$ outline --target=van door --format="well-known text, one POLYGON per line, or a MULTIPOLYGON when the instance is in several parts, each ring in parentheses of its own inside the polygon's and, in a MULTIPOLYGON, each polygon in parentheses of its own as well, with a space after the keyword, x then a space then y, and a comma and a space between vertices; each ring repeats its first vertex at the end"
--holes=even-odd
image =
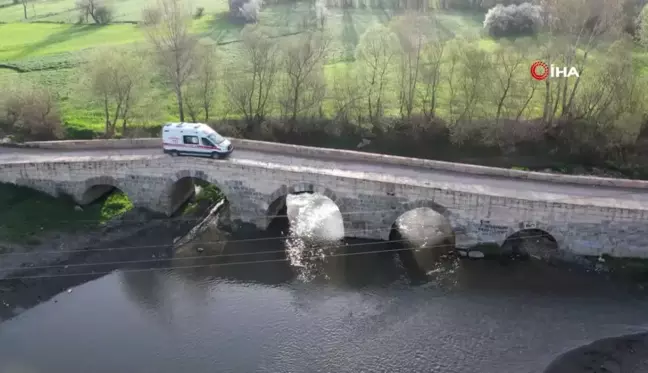
POLYGON ((201 149, 199 147, 199 139, 197 136, 189 135, 184 135, 183 138, 183 142, 184 146, 186 152, 191 153, 199 153, 201 149))
POLYGON ((203 137, 201 137, 201 145, 205 148, 209 148, 204 150, 217 150, 216 146, 208 139, 203 137))

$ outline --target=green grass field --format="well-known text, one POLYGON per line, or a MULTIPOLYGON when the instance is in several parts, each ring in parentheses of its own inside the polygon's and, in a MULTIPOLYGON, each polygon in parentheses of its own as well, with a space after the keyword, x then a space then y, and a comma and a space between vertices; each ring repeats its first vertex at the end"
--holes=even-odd
MULTIPOLYGON (((40 0, 29 3, 27 20, 23 19, 23 5, 11 5, 8 0, 0 0, 0 29, 0 84, 12 85, 25 79, 49 86, 58 96, 63 119, 67 128, 101 131, 103 127, 102 110, 92 106, 78 89, 81 65, 91 52, 99 48, 109 48, 116 53, 126 50, 144 50, 147 46, 143 32, 136 23, 141 18, 141 10, 150 0, 113 0, 110 5, 114 11, 116 23, 104 26, 74 24, 78 18, 74 0, 40 0)), ((388 24, 391 15, 380 9, 330 9, 326 27, 333 39, 325 72, 331 81, 340 72, 353 65, 353 56, 360 39, 368 28, 377 23, 388 24)), ((238 65, 241 57, 240 33, 242 26, 233 24, 227 18, 227 0, 189 0, 186 5, 192 12, 199 7, 205 8, 203 17, 193 22, 192 29, 205 42, 213 45, 220 51, 222 67, 238 65)), ((309 5, 297 3, 290 5, 273 5, 264 7, 260 17, 260 24, 270 28, 280 42, 281 36, 299 31, 303 17, 307 14, 309 5)), ((436 13, 441 26, 447 34, 462 37, 480 36, 484 14, 452 13, 436 13)), ((177 115, 173 97, 168 90, 158 84, 148 91, 145 102, 148 107, 147 123, 152 123, 175 119, 177 115)), ((214 116, 227 114, 225 97, 222 88, 218 95, 214 116)), ((636 52, 636 62, 641 69, 648 69, 648 55, 643 49, 636 52)), ((498 42, 483 37, 478 45, 485 50, 493 50, 498 42)), ((532 111, 537 112, 541 106, 541 97, 532 104, 532 111)), ((390 86, 386 95, 395 97, 397 88, 390 86)), ((442 85, 440 92, 441 99, 447 99, 447 89, 442 85)), ((386 108, 387 114, 396 114, 397 107, 386 108)), ((331 111, 332 104, 326 103, 327 111, 331 111)), ((443 107, 438 114, 445 115, 443 107)))
MULTIPOLYGON (((102 26, 73 24, 77 19, 73 0, 43 0, 30 3, 28 20, 23 20, 22 4, 0 7, 0 22, 8 22, 0 25, 0 83, 11 85, 16 79, 33 81, 53 88, 60 100, 60 106, 66 126, 81 129, 86 128, 101 132, 103 125, 102 113, 98 108, 92 107, 76 92, 80 66, 91 51, 99 48, 124 49, 135 49, 146 48, 145 38, 140 28, 134 23, 119 23, 102 26), (61 23, 44 23, 40 22, 65 22, 61 23)), ((383 10, 364 9, 360 10, 331 10, 327 23, 327 28, 333 39, 326 68, 327 75, 332 76, 352 59, 360 38, 367 29, 376 23, 388 23, 389 15, 383 10)), ((215 45, 223 59, 221 63, 227 66, 236 66, 241 54, 240 33, 242 26, 233 24, 226 18, 227 1, 190 0, 187 6, 193 9, 205 7, 204 17, 193 22, 192 28, 205 42, 215 45)), ((308 11, 308 4, 266 6, 260 17, 260 23, 269 28, 276 37, 300 31, 302 18, 308 11)), ((477 35, 481 28, 479 16, 446 13, 439 16, 444 27, 459 35, 477 35)), ((173 95, 160 87, 154 87, 149 94, 148 100, 155 108, 150 110, 160 114, 154 120, 168 120, 176 117, 173 95)), ((144 0, 122 0, 111 2, 117 22, 137 22, 140 18, 141 10, 148 2, 144 0)), ((215 115, 224 114, 225 98, 221 90, 215 115)))
POLYGON ((6 24, 0 25, 0 60, 11 61, 19 61, 26 58, 72 52, 95 47, 99 45, 105 46, 117 44, 126 44, 141 41, 144 37, 136 25, 124 24, 117 24, 106 26, 59 24, 37 24, 21 23, 19 24, 6 24))
MULTIPOLYGON (((37 22, 77 23, 79 17, 75 7, 76 0, 38 0, 29 2, 27 9, 28 18, 25 21, 23 6, 20 4, 12 5, 10 1, 6 0, 0 3, 0 23, 37 22)), ((135 22, 140 21, 142 8, 153 1, 144 0, 113 0, 108 3, 114 11, 114 22, 135 22)), ((227 1, 218 0, 214 1, 204 0, 189 0, 186 5, 192 10, 201 7, 205 8, 205 13, 216 13, 221 12, 227 9, 227 1)))

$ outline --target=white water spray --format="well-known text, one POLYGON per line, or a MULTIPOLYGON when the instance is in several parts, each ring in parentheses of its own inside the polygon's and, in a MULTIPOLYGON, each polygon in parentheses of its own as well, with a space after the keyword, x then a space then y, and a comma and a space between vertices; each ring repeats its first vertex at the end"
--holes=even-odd
POLYGON ((336 204, 327 197, 316 193, 312 194, 287 195, 286 199, 287 213, 290 224, 290 236, 287 241, 287 253, 292 265, 304 268, 303 275, 309 277, 308 271, 309 263, 314 259, 323 259, 335 250, 331 246, 337 246, 344 237, 344 228, 342 216, 336 204))

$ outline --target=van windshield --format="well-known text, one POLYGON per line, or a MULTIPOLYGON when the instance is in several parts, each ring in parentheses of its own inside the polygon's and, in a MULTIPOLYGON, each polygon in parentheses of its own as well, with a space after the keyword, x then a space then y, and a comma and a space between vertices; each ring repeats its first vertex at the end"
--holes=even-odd
POLYGON ((222 142, 226 140, 223 137, 216 133, 213 133, 207 136, 207 138, 215 144, 217 145, 222 143, 222 142))

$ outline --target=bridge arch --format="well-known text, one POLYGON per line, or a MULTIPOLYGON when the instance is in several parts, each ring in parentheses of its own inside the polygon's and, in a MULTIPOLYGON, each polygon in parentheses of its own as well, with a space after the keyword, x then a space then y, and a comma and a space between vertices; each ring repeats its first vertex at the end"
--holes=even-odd
POLYGON ((338 208, 338 209, 342 215, 343 209, 342 202, 332 190, 321 185, 306 183, 300 183, 292 185, 283 185, 270 194, 266 201, 267 209, 266 207, 265 227, 268 228, 276 217, 280 217, 282 211, 285 211, 286 207, 286 199, 289 194, 311 193, 316 193, 324 196, 331 200, 338 208))
POLYGON ((432 210, 443 216, 450 224, 451 220, 451 212, 443 206, 431 200, 418 200, 406 203, 400 205, 392 211, 387 213, 384 221, 386 226, 381 233, 381 239, 385 240, 389 240, 395 226, 399 218, 407 212, 421 208, 427 208, 432 210))
POLYGON ((418 200, 403 204, 388 215, 386 222, 387 227, 383 233, 385 238, 388 242, 389 249, 393 251, 410 274, 415 277, 422 276, 436 265, 445 255, 454 250, 456 242, 455 233, 450 220, 450 211, 443 206, 431 200, 418 200), (400 225, 402 219, 410 225, 406 231, 400 225))
POLYGON ((545 227, 534 227, 530 228, 523 228, 516 231, 505 239, 500 246, 503 254, 509 254, 526 256, 530 256, 543 259, 549 259, 553 257, 557 257, 561 248, 561 241, 560 237, 553 234, 545 227))
POLYGON ((172 215, 192 197, 195 195, 196 181, 206 184, 210 184, 219 189, 225 199, 227 200, 226 188, 220 182, 212 178, 206 173, 202 171, 190 170, 183 170, 175 173, 168 181, 165 188, 166 192, 165 194, 168 199, 168 215, 172 215))
POLYGON ((81 205, 87 205, 112 192, 117 189, 124 193, 132 202, 133 200, 131 193, 122 186, 115 178, 108 176, 101 176, 88 179, 84 182, 83 190, 77 202, 81 205))

